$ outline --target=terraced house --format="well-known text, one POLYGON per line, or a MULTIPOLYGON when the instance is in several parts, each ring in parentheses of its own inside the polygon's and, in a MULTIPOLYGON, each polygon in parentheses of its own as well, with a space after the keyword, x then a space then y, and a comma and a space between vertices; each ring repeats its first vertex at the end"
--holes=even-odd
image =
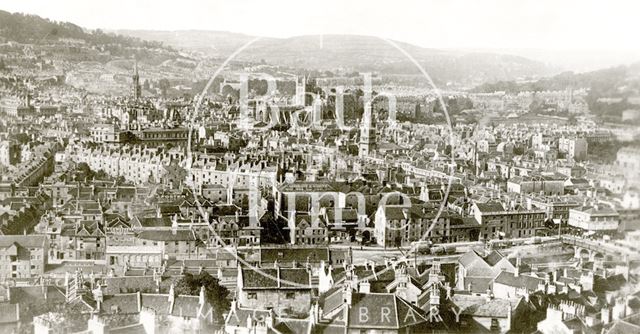
POLYGON ((16 235, 12 236, 0 236, 0 279, 7 280, 20 280, 21 279, 26 280, 40 276, 44 274, 47 261, 48 249, 48 241, 45 236, 37 235, 16 235))
POLYGON ((243 307, 258 309, 263 309, 272 308, 278 315, 291 314, 305 314, 309 312, 311 306, 312 296, 311 272, 305 268, 282 268, 277 266, 274 268, 243 268, 238 271, 237 289, 238 297, 238 304, 243 307))

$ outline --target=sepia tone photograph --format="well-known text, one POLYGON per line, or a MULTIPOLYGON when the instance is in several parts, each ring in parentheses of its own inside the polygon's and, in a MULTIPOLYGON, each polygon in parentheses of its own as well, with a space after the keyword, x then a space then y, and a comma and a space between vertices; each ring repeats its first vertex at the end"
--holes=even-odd
POLYGON ((0 334, 387 334, 391 333, 640 334, 640 5, 632 0, 366 0, 313 2, 289 0, 22 0, 0 2, 0 334))

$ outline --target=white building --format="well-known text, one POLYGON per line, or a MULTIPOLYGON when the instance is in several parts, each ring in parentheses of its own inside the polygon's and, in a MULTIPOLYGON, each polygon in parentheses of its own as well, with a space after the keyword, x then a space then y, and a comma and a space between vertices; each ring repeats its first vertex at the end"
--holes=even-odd
POLYGON ((596 205, 594 206, 584 206, 580 208, 570 209, 568 223, 571 226, 587 231, 613 231, 617 230, 619 223, 619 213, 607 205, 596 205))

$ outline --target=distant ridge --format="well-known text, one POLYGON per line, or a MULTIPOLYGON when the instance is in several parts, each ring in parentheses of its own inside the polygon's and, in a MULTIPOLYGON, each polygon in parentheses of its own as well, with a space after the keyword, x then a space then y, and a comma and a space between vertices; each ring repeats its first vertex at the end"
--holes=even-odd
POLYGON ((124 46, 137 47, 163 47, 162 43, 146 41, 138 38, 110 33, 106 33, 101 30, 88 30, 69 22, 64 22, 54 21, 35 15, 16 13, 12 13, 0 10, 0 37, 8 41, 13 41, 21 43, 31 43, 35 44, 55 41, 61 39, 71 39, 82 40, 87 43, 95 45, 102 44, 120 44, 124 46))
MULTIPOLYGON (((382 39, 370 36, 350 35, 307 35, 288 38, 261 38, 238 56, 239 60, 259 61, 263 60, 271 64, 325 70, 344 68, 362 71, 378 71, 384 73, 409 74, 419 74, 419 72, 403 54, 382 39)), ((462 81, 493 82, 501 80, 513 80, 528 77, 538 77, 554 74, 556 70, 540 62, 533 61, 523 57, 488 53, 462 52, 424 48, 403 42, 393 42, 412 55, 440 84, 450 81, 462 81)), ((159 41, 177 48, 203 52, 213 57, 225 57, 256 37, 242 34, 220 31, 186 30, 173 31, 117 30, 117 33, 148 40, 159 41)))

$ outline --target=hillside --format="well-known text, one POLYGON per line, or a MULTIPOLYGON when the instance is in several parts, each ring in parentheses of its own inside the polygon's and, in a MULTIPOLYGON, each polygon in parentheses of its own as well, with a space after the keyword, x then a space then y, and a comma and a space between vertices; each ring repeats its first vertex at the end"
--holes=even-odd
POLYGON ((117 44, 129 47, 146 47, 153 48, 162 47, 162 43, 153 41, 145 41, 134 37, 108 33, 98 30, 89 31, 72 23, 54 21, 34 15, 30 15, 19 13, 11 13, 0 10, 0 37, 8 41, 13 41, 30 44, 49 43, 57 41, 61 39, 69 39, 82 40, 91 45, 100 45, 117 44))
MULTIPOLYGON (((393 46, 381 39, 369 36, 347 35, 318 35, 314 36, 300 36, 288 38, 261 38, 236 57, 240 60, 261 61, 276 65, 325 70, 343 69, 361 71, 378 71, 382 73, 405 74, 420 74, 419 70, 413 65, 409 59, 393 46)), ((451 81, 471 83, 490 82, 528 77, 538 77, 553 74, 553 70, 541 63, 521 57, 486 53, 458 52, 424 48, 406 43, 394 42, 418 61, 437 82, 444 83, 451 81)), ((162 42, 173 47, 201 51, 215 57, 225 57, 256 37, 239 34, 216 31, 150 31, 120 30, 121 34, 162 42)))
POLYGON ((185 49, 203 52, 210 56, 219 57, 226 56, 254 38, 254 37, 238 33, 192 30, 176 32, 167 31, 145 30, 116 30, 113 32, 120 35, 129 36, 148 41, 162 42, 166 45, 181 49, 185 49))
POLYGON ((592 113, 603 116, 619 119, 622 111, 629 109, 638 109, 638 106, 628 101, 632 98, 640 96, 640 62, 627 66, 621 66, 589 72, 579 73, 567 72, 547 78, 524 83, 517 83, 513 81, 501 81, 493 83, 486 83, 478 86, 471 91, 475 92, 488 93, 498 91, 504 91, 508 93, 515 93, 527 91, 544 91, 563 90, 570 86, 575 89, 584 88, 588 89, 587 102, 592 113), (602 102, 601 98, 609 98, 620 99, 620 102, 612 103, 602 102))

